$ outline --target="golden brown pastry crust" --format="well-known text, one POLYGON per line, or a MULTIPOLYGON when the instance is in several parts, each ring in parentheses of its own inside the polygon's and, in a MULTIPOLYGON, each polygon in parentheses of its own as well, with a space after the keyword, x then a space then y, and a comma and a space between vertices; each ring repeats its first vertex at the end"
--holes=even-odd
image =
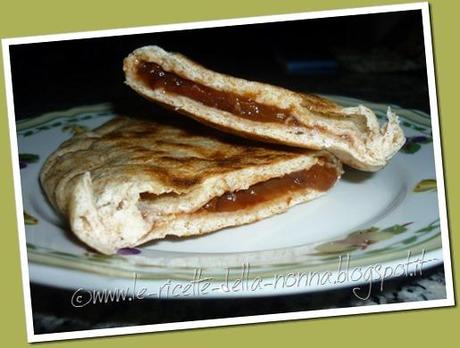
POLYGON ((119 117, 92 131, 77 135, 62 144, 47 160, 42 169, 40 177, 42 185, 51 203, 69 219, 72 230, 85 243, 103 253, 110 254, 123 247, 132 247, 153 239, 162 238, 170 234, 181 236, 206 233, 225 227, 247 223, 284 211, 292 205, 312 199, 323 193, 312 189, 286 195, 274 201, 242 211, 230 213, 207 213, 199 210, 206 202, 225 193, 245 189, 256 183, 297 171, 309 168, 316 164, 334 167, 338 179, 341 173, 340 163, 327 152, 302 149, 292 149, 249 141, 224 134, 183 119, 171 124, 119 117), (141 193, 151 193, 156 199, 145 201, 140 199, 141 193))

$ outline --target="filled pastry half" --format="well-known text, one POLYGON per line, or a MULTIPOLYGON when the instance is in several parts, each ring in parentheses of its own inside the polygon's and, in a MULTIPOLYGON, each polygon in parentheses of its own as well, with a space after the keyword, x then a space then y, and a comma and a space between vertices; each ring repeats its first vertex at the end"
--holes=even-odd
POLYGON ((387 114, 388 122, 381 126, 372 110, 361 105, 354 107, 343 107, 321 97, 291 91, 267 84, 249 81, 209 70, 180 54, 167 52, 158 46, 147 46, 135 50, 124 61, 126 83, 138 93, 152 101, 157 102, 215 128, 247 138, 311 149, 328 150, 349 166, 366 171, 377 171, 383 167, 406 141, 396 115, 389 108, 387 114))

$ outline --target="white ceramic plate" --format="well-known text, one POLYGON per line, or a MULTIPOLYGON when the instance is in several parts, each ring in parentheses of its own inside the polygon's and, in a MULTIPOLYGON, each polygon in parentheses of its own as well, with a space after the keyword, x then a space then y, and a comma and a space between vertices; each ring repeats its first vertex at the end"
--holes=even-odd
MULTIPOLYGON (((442 255, 434 159, 429 116, 419 111, 391 106, 400 117, 408 142, 384 169, 374 174, 365 173, 347 168, 342 180, 326 195, 314 201, 291 208, 288 212, 248 225, 227 229, 195 238, 162 240, 113 256, 104 256, 90 251, 73 237, 65 222, 50 206, 39 185, 38 177, 40 169, 47 156, 74 133, 99 126, 114 116, 109 103, 47 114, 34 119, 17 122, 18 142, 21 165, 21 177, 30 278, 32 282, 71 289, 128 289, 133 294, 141 288, 142 296, 179 297, 198 297, 272 295, 321 290, 385 280, 397 276, 409 276, 442 262, 442 255)), ((341 97, 331 97, 343 105, 363 104, 373 109, 383 123, 387 106, 341 97)))

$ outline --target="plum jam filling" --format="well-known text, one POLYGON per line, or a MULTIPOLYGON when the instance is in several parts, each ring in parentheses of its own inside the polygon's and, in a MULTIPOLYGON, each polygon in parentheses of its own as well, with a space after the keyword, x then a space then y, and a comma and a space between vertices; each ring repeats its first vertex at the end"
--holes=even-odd
POLYGON ((289 125, 299 126, 300 124, 295 117, 291 114, 290 110, 277 107, 256 102, 251 96, 240 95, 232 92, 228 92, 220 91, 182 77, 172 72, 165 71, 160 65, 152 62, 140 61, 136 68, 136 74, 144 83, 152 89, 161 89, 169 93, 184 96, 210 107, 225 111, 240 117, 254 121, 263 122, 281 123, 289 125))
POLYGON ((252 185, 248 189, 225 193, 221 196, 214 198, 204 205, 201 209, 211 212, 230 212, 248 208, 255 205, 275 200, 289 194, 310 189, 324 192, 331 188, 337 179, 337 172, 335 168, 319 165, 315 165, 307 170, 303 170, 284 175, 284 176, 272 179, 252 185))

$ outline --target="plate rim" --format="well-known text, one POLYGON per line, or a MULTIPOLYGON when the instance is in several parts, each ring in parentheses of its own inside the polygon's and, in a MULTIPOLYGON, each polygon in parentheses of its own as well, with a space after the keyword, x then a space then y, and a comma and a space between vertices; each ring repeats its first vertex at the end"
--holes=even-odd
MULTIPOLYGON (((402 119, 423 127, 427 130, 431 132, 431 123, 430 116, 426 113, 422 111, 413 109, 405 109, 395 105, 387 105, 380 103, 376 103, 349 97, 330 95, 324 95, 328 98, 340 103, 345 106, 363 104, 369 107, 374 111, 378 110, 383 112, 383 109, 389 106, 402 119)), ((37 117, 19 120, 17 123, 17 135, 35 127, 38 127, 44 124, 61 117, 66 118, 82 112, 97 112, 111 110, 111 103, 98 103, 100 104, 83 105, 60 111, 55 111, 43 114, 37 117)), ((43 253, 38 253, 27 243, 27 251, 29 262, 35 262, 43 265, 47 265, 52 268, 57 267, 61 267, 70 270, 74 270, 94 273, 94 267, 82 270, 68 265, 58 265, 43 258, 43 253)), ((428 251, 442 251, 441 234, 441 230, 439 227, 439 232, 427 241, 422 241, 422 246, 436 238, 438 240, 435 245, 428 249, 428 251)), ((164 279, 164 271, 171 271, 171 269, 161 268, 159 274, 160 279, 164 279)), ((288 264, 281 269, 290 269, 298 264, 288 264)), ((168 273, 168 277, 174 278, 174 274, 168 273)), ((177 279, 182 279, 183 275, 179 274, 177 279)), ((96 263, 97 268, 101 266, 101 263, 96 263)), ((48 251, 48 257, 54 258, 56 255, 50 256, 48 251)), ((423 133, 423 130, 415 129, 419 132, 423 133)), ((391 260, 400 260, 402 259, 391 258, 391 260)), ((270 273, 273 274, 273 269, 270 269, 270 273)), ((395 256, 394 252, 389 254, 395 256)), ((369 260, 369 257, 363 260, 369 260)), ((178 269, 174 268, 173 271, 178 269)))

